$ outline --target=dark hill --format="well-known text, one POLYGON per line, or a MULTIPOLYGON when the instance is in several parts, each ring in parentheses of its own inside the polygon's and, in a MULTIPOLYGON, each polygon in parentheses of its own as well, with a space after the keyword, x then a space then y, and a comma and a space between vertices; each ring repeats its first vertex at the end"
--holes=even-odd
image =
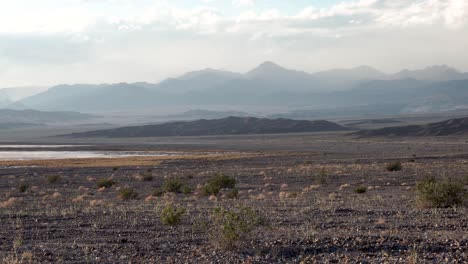
POLYGON ((463 118, 452 119, 440 122, 427 124, 428 125, 412 125, 408 126, 388 127, 379 129, 371 130, 360 131, 352 134, 357 136, 370 137, 381 136, 385 137, 404 136, 440 136, 463 135, 468 135, 468 117, 463 118))
POLYGON ((227 117, 227 118, 207 120, 205 119, 187 122, 173 122, 155 125, 137 126, 87 132, 70 134, 65 136, 78 137, 146 137, 169 136, 193 136, 218 135, 264 134, 287 133, 334 131, 342 131, 347 129, 337 124, 327 121, 312 121, 284 119, 268 119, 248 117, 227 117))

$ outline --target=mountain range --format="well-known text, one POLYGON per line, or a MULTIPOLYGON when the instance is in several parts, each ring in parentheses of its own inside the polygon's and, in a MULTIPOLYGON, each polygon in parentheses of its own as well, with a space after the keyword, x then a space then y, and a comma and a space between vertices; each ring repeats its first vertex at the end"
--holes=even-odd
MULTIPOLYGON (((372 114, 374 108, 385 106, 396 113, 410 113, 452 110, 462 108, 468 108, 468 73, 464 73, 444 65, 428 67, 420 70, 404 70, 394 74, 386 74, 368 66, 362 66, 350 69, 340 69, 311 73, 287 69, 272 62, 265 62, 245 74, 211 69, 206 69, 187 73, 177 78, 170 78, 156 84, 149 83, 85 84, 63 85, 55 86, 43 92, 17 101, 13 103, 8 98, 3 101, 0 92, 0 105, 8 104, 9 108, 63 111, 77 111, 90 113, 104 111, 120 111, 170 106, 230 105, 238 107, 244 105, 268 107, 286 105, 296 109, 304 109, 326 111, 340 109, 347 113, 367 107, 372 114)), ((243 108, 234 108, 242 112, 243 108)))
POLYGON ((0 129, 4 129, 21 128, 42 126, 49 125, 58 125, 69 124, 75 122, 80 122, 88 120, 94 117, 96 117, 92 115, 73 112, 57 112, 59 111, 50 112, 31 110, 20 110, 4 109, 0 109, 0 129))
POLYGON ((353 135, 364 137, 400 137, 423 136, 447 136, 464 135, 468 135, 468 117, 463 118, 459 118, 451 119, 439 122, 431 123, 423 125, 413 125, 403 126, 387 127, 379 129, 369 130, 365 130, 353 133, 353 135))
POLYGON ((162 124, 141 126, 122 127, 113 129, 99 130, 80 133, 74 133, 66 136, 80 138, 95 137, 125 138, 130 137, 155 137, 178 136, 197 136, 220 135, 268 134, 287 133, 318 132, 343 131, 348 129, 335 123, 323 120, 314 121, 302 120, 280 119, 272 119, 248 117, 231 117, 216 119, 204 119, 192 121, 170 122, 162 124))

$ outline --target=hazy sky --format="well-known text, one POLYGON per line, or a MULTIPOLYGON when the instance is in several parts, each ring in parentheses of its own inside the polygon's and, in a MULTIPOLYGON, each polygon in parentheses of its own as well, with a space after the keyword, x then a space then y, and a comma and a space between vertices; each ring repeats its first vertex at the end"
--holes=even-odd
POLYGON ((333 68, 346 68, 362 65, 370 65, 384 71, 391 72, 406 68, 414 69, 434 64, 447 64, 468 72, 468 0, 372 0, 350 1, 327 0, 41 0, 0 0, 0 87, 37 84, 50 85, 61 83, 92 83, 130 81, 148 81, 153 82, 188 71, 209 67, 244 72, 269 59, 287 67, 311 72, 333 68))

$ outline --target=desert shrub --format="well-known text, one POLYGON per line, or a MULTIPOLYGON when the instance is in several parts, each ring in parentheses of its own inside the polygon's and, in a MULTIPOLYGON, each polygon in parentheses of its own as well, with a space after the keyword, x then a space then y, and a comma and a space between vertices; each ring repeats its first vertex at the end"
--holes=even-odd
POLYGON ((160 216, 161 220, 165 225, 174 226, 178 225, 181 222, 183 214, 187 211, 183 208, 177 208, 173 206, 169 203, 162 211, 160 216))
POLYGON ((392 171, 390 172, 396 171, 400 171, 402 169, 402 165, 401 162, 395 162, 387 164, 386 169, 388 171, 392 171))
POLYGON ((292 192, 288 192, 287 194, 287 198, 298 198, 300 196, 299 192, 293 191, 292 192))
POLYGON ((138 197, 138 193, 132 188, 124 188, 120 190, 119 190, 118 194, 120 199, 127 200, 136 199, 138 197))
POLYGON ((100 178, 102 179, 98 179, 96 183, 98 187, 99 188, 100 188, 104 187, 109 188, 117 183, 113 180, 109 178, 100 178))
POLYGON ((220 174, 213 176, 208 180, 208 181, 203 187, 203 193, 206 195, 216 195, 222 190, 220 189, 226 188, 231 189, 235 187, 236 183, 237 183, 235 178, 220 174))
POLYGON ((316 182, 319 184, 323 185, 327 183, 327 172, 325 168, 321 168, 319 172, 315 177, 316 182))
POLYGON ((192 192, 192 188, 188 187, 190 186, 184 185, 181 187, 181 191, 182 193, 187 195, 191 193, 192 192))
POLYGON ((359 187, 358 187, 355 189, 354 190, 355 193, 360 194, 366 193, 367 189, 366 187, 361 186, 359 187))
POLYGON ((152 197, 153 196, 159 197, 163 195, 164 193, 160 188, 156 188, 152 193, 152 197))
POLYGON ((58 175, 50 175, 48 176, 47 177, 47 182, 50 183, 56 183, 62 178, 58 175))
POLYGON ((212 212, 210 216, 212 224, 209 227, 209 233, 210 237, 216 246, 223 249, 232 249, 238 247, 240 242, 249 239, 252 233, 256 228, 265 224, 264 217, 258 212, 248 207, 241 207, 233 209, 228 209, 217 207, 212 212))
POLYGON ((29 184, 23 182, 21 183, 20 183, 19 187, 19 191, 23 193, 27 191, 29 188, 29 184))
POLYGON ((417 195, 417 200, 418 204, 422 207, 427 207, 432 208, 434 207, 441 208, 454 207, 452 206, 464 205, 467 197, 467 192, 464 187, 463 183, 452 181, 436 181, 433 177, 417 183, 417 189, 416 187, 417 195))
POLYGON ((229 191, 226 195, 227 198, 230 199, 234 199, 238 198, 238 196, 239 192, 237 188, 233 188, 233 189, 229 191))
POLYGON ((152 174, 150 173, 145 173, 141 175, 140 176, 140 180, 143 181, 147 182, 149 181, 153 181, 154 178, 152 174))
POLYGON ((162 186, 163 193, 164 192, 169 192, 176 193, 180 193, 182 188, 184 184, 182 183, 180 179, 176 178, 172 178, 170 179, 166 179, 162 186))

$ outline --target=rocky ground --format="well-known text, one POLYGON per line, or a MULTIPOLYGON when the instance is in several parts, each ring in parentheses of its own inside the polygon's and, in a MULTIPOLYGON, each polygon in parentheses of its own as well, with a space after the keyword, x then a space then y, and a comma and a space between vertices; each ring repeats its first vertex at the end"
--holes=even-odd
POLYGON ((468 144, 439 143, 430 145, 421 143, 364 141, 352 143, 359 147, 346 149, 338 142, 326 144, 335 147, 312 148, 308 151, 255 152, 243 157, 238 155, 225 159, 204 158, 163 160, 152 165, 115 166, 71 167, 3 167, 0 172, 0 262, 5 263, 466 263, 468 248, 468 213, 466 207, 437 209, 417 207, 415 184, 430 175, 440 179, 449 178, 464 182, 466 189, 468 170, 468 144), (222 239, 222 227, 213 218, 215 207, 235 210, 250 208, 261 221, 229 243, 222 239), (223 174, 237 179, 238 198, 231 197, 230 190, 223 190, 216 196, 203 195, 202 189, 212 175, 223 174), (178 225, 165 225, 160 217, 168 204, 185 210, 178 225), (161 194, 156 192, 167 180, 175 178, 191 188, 190 192, 161 194), (133 188, 137 196, 126 200, 118 196, 124 188, 133 188), (386 171, 386 164, 395 161, 402 162, 402 171, 386 171), (111 178, 116 184, 107 188, 99 188, 97 182, 103 178, 111 178), (366 191, 358 194, 359 186, 366 191))

